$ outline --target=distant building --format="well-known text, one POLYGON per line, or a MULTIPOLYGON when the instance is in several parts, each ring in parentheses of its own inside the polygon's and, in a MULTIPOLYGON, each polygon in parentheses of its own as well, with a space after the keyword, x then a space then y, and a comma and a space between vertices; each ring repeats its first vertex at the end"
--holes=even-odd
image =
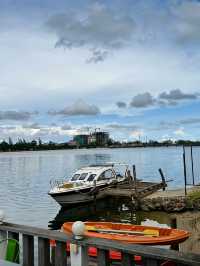
POLYGON ((103 146, 107 144, 108 144, 109 138, 109 133, 105 132, 97 131, 99 132, 95 132, 91 133, 88 139, 88 143, 91 144, 96 144, 98 146, 103 146))
POLYGON ((81 146, 88 145, 88 139, 89 135, 83 134, 79 135, 74 136, 73 141, 77 143, 76 144, 80 145, 81 146))
POLYGON ((98 146, 104 146, 108 144, 109 140, 109 133, 100 131, 96 131, 89 134, 90 135, 84 134, 82 134, 74 136, 72 143, 76 143, 76 145, 80 146, 93 145, 91 144, 98 146))
POLYGON ((68 143, 68 144, 70 147, 74 147, 78 145, 77 144, 76 141, 70 140, 68 143))

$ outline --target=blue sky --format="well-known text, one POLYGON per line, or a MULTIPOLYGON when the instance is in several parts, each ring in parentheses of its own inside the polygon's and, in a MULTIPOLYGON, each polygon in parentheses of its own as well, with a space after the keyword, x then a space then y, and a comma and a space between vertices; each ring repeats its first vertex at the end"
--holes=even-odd
POLYGON ((156 0, 140 1, 128 0, 94 1, 34 0, 0 0, 0 29, 1 33, 0 42, 0 140, 7 139, 10 135, 15 141, 19 136, 28 139, 41 138, 45 141, 51 140, 60 142, 71 139, 74 134, 85 133, 97 128, 108 131, 114 139, 126 140, 147 139, 199 139, 200 127, 200 120, 198 116, 200 109, 200 77, 199 73, 200 65, 200 2, 195 0, 178 0, 160 1, 156 0))

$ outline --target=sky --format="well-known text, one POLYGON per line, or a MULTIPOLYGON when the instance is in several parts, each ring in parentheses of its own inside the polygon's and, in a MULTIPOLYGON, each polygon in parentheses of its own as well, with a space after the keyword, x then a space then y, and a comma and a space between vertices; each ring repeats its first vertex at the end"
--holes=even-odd
POLYGON ((123 141, 145 140, 188 139, 195 140, 200 139, 200 77, 199 73, 200 65, 200 1, 194 0, 112 0, 108 1, 78 0, 74 1, 66 0, 0 0, 0 140, 6 140, 10 137, 15 141, 19 138, 24 138, 28 140, 40 138, 44 141, 50 141, 63 142, 72 139, 75 134, 88 133, 93 130, 98 129, 108 131, 113 139, 123 141))

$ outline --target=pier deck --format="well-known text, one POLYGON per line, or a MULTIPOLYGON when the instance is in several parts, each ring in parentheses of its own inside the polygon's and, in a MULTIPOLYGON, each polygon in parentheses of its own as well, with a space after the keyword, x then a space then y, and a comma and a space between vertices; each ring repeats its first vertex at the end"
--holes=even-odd
POLYGON ((133 198, 140 199, 152 194, 161 189, 165 190, 165 189, 167 186, 168 185, 164 182, 157 183, 153 182, 148 182, 138 181, 134 183, 121 184, 114 188, 107 188, 101 191, 100 193, 102 193, 102 197, 110 196, 113 197, 118 197, 133 198))

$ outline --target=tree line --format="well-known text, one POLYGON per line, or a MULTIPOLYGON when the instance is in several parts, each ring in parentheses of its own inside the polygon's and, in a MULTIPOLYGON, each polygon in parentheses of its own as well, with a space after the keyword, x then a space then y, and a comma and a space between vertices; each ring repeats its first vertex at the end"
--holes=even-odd
POLYGON ((41 139, 36 140, 34 139, 30 141, 27 141, 24 139, 19 138, 17 142, 14 143, 10 137, 8 141, 3 140, 0 144, 0 151, 6 152, 11 151, 27 151, 46 150, 65 149, 71 148, 70 147, 68 144, 69 143, 57 143, 50 141, 47 143, 43 143, 41 139))
MULTIPOLYGON (((7 142, 4 140, 0 142, 0 151, 2 152, 15 151, 27 151, 48 150, 68 149, 81 148, 95 148, 99 146, 95 145, 83 145, 83 146, 71 144, 69 143, 71 142, 57 143, 51 141, 43 143, 41 139, 36 140, 34 139, 30 141, 25 140, 20 138, 14 143, 10 137, 7 142)), ((200 146, 200 141, 182 140, 173 141, 171 140, 161 141, 161 142, 154 140, 150 140, 147 142, 136 141, 123 143, 125 142, 114 141, 110 139, 106 145, 100 147, 120 148, 129 147, 146 147, 177 146, 200 146)))

